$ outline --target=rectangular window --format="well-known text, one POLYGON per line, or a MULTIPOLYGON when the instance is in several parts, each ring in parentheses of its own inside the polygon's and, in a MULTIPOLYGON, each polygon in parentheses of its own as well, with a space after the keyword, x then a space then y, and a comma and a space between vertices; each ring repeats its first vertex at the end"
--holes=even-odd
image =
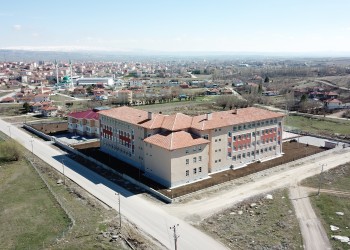
POLYGON ((202 160, 202 156, 199 156, 198 159, 199 162, 203 161, 202 160))
POLYGON ((189 163, 189 159, 186 159, 186 165, 190 164, 189 163))
POLYGON ((233 128, 233 131, 237 131, 237 127, 235 125, 233 128))
POLYGON ((190 153, 189 152, 188 148, 187 150, 186 148, 186 154, 190 153))
POLYGON ((233 156, 232 158, 235 162, 236 160, 236 156, 233 156))
POLYGON ((202 167, 199 167, 198 170, 198 172, 202 172, 202 167))
POLYGON ((195 167, 193 170, 194 175, 195 174, 197 173, 197 169, 195 167))
POLYGON ((197 159, 195 156, 193 159, 193 163, 196 163, 197 159))
POLYGON ((228 132, 228 137, 231 137, 231 132, 228 132))
POLYGON ((189 170, 186 170, 186 176, 189 176, 189 170))

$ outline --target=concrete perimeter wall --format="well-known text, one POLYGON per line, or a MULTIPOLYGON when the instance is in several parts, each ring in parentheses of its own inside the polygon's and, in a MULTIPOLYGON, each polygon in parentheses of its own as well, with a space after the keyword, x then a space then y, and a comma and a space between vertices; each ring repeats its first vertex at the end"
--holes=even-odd
POLYGON ((90 157, 76 150, 53 136, 49 136, 25 124, 24 123, 23 127, 28 130, 40 137, 49 140, 53 141, 56 145, 74 154, 82 157, 86 159, 100 167, 109 171, 119 176, 133 184, 142 188, 146 191, 154 195, 164 201, 170 203, 172 202, 172 199, 155 190, 140 182, 127 175, 119 173, 119 172, 96 160, 96 159, 90 157))

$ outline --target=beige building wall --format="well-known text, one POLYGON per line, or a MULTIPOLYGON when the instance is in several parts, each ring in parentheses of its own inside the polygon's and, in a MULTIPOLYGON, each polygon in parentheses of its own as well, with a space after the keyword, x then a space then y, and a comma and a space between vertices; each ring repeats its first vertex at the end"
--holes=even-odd
POLYGON ((145 174, 151 178, 167 187, 173 187, 183 185, 201 179, 207 178, 208 174, 208 145, 204 144, 175 150, 169 150, 147 143, 145 146, 145 174))

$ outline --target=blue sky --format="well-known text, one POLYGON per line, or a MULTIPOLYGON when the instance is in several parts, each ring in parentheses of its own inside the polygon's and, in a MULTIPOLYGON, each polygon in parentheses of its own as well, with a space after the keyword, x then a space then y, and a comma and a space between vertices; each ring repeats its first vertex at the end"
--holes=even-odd
POLYGON ((13 0, 11 1, 2 1, 0 9, 0 48, 20 48, 57 50, 82 49, 127 51, 141 50, 160 51, 219 51, 242 52, 329 52, 350 51, 350 0, 344 0, 209 0, 137 0, 131 1, 105 0, 93 1, 69 0, 52 1, 46 0, 25 1, 13 0))

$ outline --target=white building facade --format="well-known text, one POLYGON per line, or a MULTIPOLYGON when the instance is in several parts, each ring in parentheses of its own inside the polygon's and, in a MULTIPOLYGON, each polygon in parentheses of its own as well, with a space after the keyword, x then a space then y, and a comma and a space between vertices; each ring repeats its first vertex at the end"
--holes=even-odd
POLYGON ((176 187, 207 178, 213 173, 229 169, 235 169, 246 167, 250 163, 257 161, 268 160, 282 155, 282 138, 283 114, 256 108, 248 108, 218 112, 193 117, 182 114, 168 115, 156 114, 128 107, 121 107, 99 112, 100 118, 101 150, 142 170, 146 176, 167 187, 176 187))

